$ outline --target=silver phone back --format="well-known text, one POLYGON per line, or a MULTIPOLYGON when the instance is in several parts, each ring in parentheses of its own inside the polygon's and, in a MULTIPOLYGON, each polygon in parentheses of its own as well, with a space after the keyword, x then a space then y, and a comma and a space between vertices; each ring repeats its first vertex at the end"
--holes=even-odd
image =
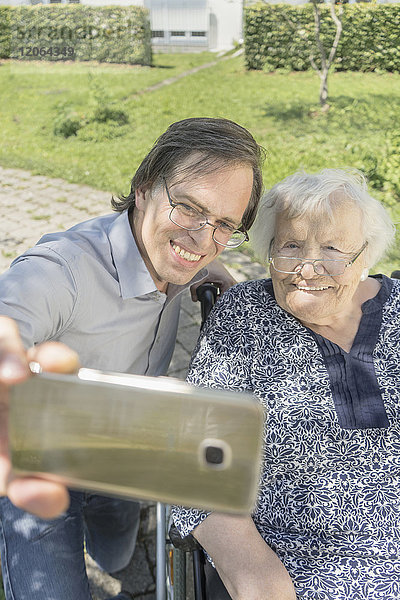
POLYGON ((249 395, 217 390, 195 388, 178 380, 104 373, 82 368, 77 376, 47 374, 37 375, 12 388, 10 402, 10 440, 13 468, 20 474, 45 475, 75 488, 122 496, 147 499, 236 513, 249 513, 254 506, 259 480, 264 415, 261 406, 249 395))

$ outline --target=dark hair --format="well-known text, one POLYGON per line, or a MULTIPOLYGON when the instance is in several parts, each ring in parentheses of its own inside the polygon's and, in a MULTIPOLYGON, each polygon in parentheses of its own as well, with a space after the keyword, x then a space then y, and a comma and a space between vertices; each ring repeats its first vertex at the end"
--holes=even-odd
POLYGON ((110 201, 114 210, 121 211, 131 208, 135 203, 135 189, 150 188, 163 178, 168 179, 179 177, 182 181, 189 177, 199 177, 228 166, 237 165, 249 165, 253 171, 253 185, 251 197, 242 219, 242 225, 246 230, 250 228, 255 218, 262 191, 262 175, 261 168, 264 157, 264 150, 256 142, 250 133, 244 128, 230 120, 217 118, 190 118, 171 124, 166 131, 158 139, 138 168, 132 180, 130 194, 110 201))

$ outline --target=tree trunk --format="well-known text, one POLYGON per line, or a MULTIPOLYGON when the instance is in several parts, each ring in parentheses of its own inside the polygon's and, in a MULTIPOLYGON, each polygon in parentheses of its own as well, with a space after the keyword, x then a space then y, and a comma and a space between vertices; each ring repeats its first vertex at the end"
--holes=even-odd
POLYGON ((319 99, 322 109, 326 108, 327 106, 328 90, 328 69, 324 69, 320 76, 321 80, 319 99))
POLYGON ((314 60, 314 56, 310 54, 310 60, 311 64, 318 74, 321 82, 320 87, 319 101, 321 106, 322 111, 326 111, 330 108, 327 101, 328 97, 328 79, 330 67, 334 61, 342 30, 341 16, 343 12, 343 8, 340 4, 339 11, 339 17, 336 13, 335 8, 335 0, 330 0, 330 9, 331 17, 336 26, 336 33, 328 58, 321 37, 321 18, 320 9, 318 4, 318 0, 311 0, 314 10, 315 36, 316 42, 320 57, 321 64, 321 68, 317 67, 314 60))
MULTIPOLYGON (((328 77, 330 68, 335 59, 337 49, 342 32, 342 23, 341 19, 343 12, 343 7, 341 3, 336 15, 335 0, 329 0, 331 17, 336 27, 336 32, 334 40, 328 56, 321 37, 321 16, 319 0, 310 0, 313 6, 314 16, 314 29, 315 41, 319 56, 319 61, 315 60, 313 49, 310 49, 309 58, 311 66, 317 73, 321 82, 320 87, 319 100, 323 113, 329 109, 328 100, 328 77)), ((308 45, 309 42, 306 35, 302 32, 299 24, 291 20, 284 13, 284 17, 291 27, 295 31, 305 40, 308 45)))

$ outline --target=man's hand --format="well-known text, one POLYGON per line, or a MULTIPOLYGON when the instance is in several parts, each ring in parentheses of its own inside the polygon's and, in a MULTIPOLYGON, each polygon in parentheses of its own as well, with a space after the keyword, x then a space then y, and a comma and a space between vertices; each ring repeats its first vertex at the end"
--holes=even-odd
POLYGON ((192 285, 190 289, 192 299, 194 302, 198 300, 197 295, 197 288, 201 285, 207 282, 213 283, 217 285, 220 290, 220 294, 224 293, 228 289, 232 286, 238 282, 231 276, 231 275, 219 259, 216 259, 207 266, 208 271, 208 275, 204 279, 197 283, 192 285))
POLYGON ((62 343, 48 342, 33 348, 26 352, 21 341, 16 323, 7 317, 0 317, 0 495, 6 495, 17 506, 42 518, 53 518, 65 511, 69 503, 69 495, 67 490, 64 486, 45 480, 31 477, 21 478, 13 475, 9 456, 8 439, 8 386, 20 383, 31 375, 28 363, 32 361, 39 363, 44 371, 50 371, 64 373, 73 373, 78 369, 79 365, 77 354, 62 343))

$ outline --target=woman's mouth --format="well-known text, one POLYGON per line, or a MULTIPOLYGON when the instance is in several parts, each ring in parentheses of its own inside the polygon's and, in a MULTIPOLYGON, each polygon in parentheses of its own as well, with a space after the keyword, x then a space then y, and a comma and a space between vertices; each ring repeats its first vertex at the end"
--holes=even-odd
POLYGON ((188 252, 188 251, 182 248, 178 245, 171 242, 171 245, 175 253, 179 256, 191 262, 198 262, 201 258, 202 256, 198 254, 188 252))
POLYGON ((296 285, 296 288, 302 291, 323 291, 329 289, 330 289, 331 286, 304 286, 296 285))

